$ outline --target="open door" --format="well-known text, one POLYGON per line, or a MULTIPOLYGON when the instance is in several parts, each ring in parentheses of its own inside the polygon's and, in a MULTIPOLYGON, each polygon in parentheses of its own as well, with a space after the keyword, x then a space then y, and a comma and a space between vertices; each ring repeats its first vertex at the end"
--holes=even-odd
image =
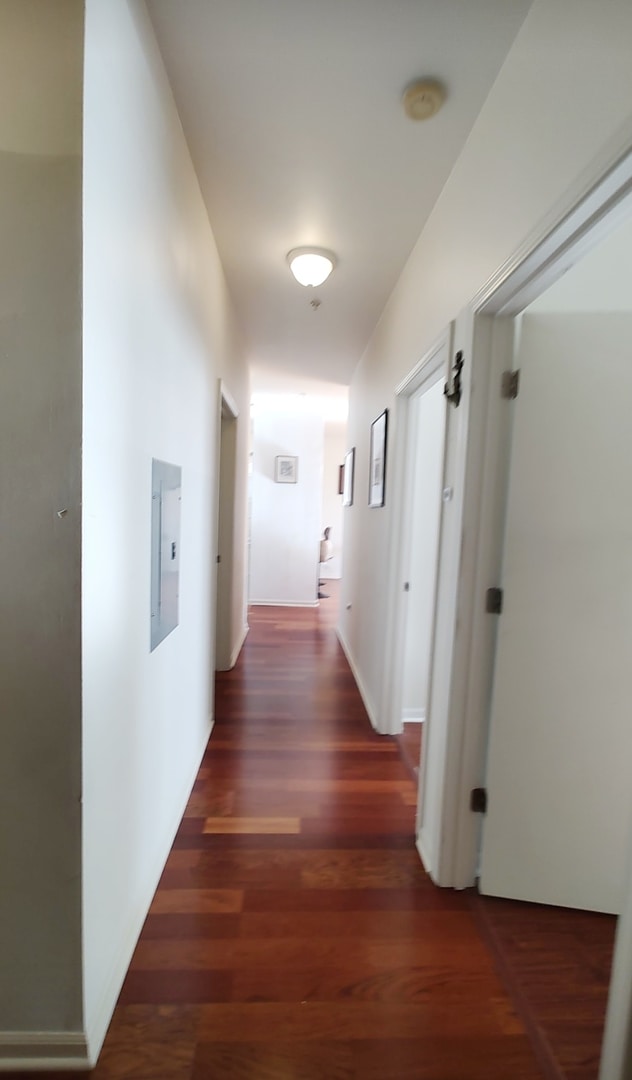
POLYGON ((229 670, 236 660, 233 654, 235 635, 232 588, 233 570, 237 452, 237 431, 238 415, 236 407, 226 389, 220 385, 219 451, 217 519, 217 553, 215 655, 214 670, 229 670))
POLYGON ((632 651, 632 315, 620 314, 526 315, 522 319, 518 357, 520 378, 515 410, 505 540, 502 611, 499 623, 487 772, 488 809, 483 828, 480 886, 482 893, 618 914, 623 901, 630 823, 632 819, 630 678, 632 651))

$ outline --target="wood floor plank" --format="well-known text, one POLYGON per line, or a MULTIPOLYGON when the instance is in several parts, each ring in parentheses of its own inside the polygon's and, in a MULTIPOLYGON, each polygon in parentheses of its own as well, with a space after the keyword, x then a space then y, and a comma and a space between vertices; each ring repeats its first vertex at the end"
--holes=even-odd
POLYGON ((450 990, 450 981, 457 985, 452 973, 458 970, 461 986, 483 970, 489 979, 494 979, 493 969, 484 944, 473 934, 462 933, 448 948, 445 941, 425 935, 421 938, 391 938, 387 940, 350 938, 343 943, 338 939, 321 935, 317 938, 254 938, 175 940, 143 937, 134 953, 130 971, 165 971, 183 969, 188 971, 223 970, 234 972, 240 970, 269 972, 271 967, 288 972, 319 969, 338 969, 344 966, 362 975, 411 969, 417 983, 422 977, 424 984, 444 987, 447 994, 450 990))
MULTIPOLYGON (((468 894, 436 888, 424 870, 415 847, 414 821, 417 781, 394 740, 374 733, 335 632, 335 581, 331 598, 313 610, 256 608, 250 612, 250 632, 235 669, 217 675, 214 729, 127 975, 93 1080, 462 1080, 543 1080, 547 1077, 531 1050, 527 1025, 501 982, 495 955, 468 894)), ((587 1080, 595 1060, 573 1040, 572 1017, 551 1006, 549 1019, 575 1073, 569 1080, 587 1080)), ((571 981, 581 966, 549 942, 555 963, 571 981)), ((519 953, 520 929, 505 922, 503 931, 519 953)), ((595 1021, 582 1005, 581 1024, 587 1031, 595 1021)), ((545 997, 550 975, 543 967, 540 988, 545 997)))
POLYGON ((135 969, 133 962, 124 983, 119 999, 119 1005, 142 1004, 193 1004, 197 1003, 230 1000, 232 993, 232 976, 224 971, 206 968, 202 969, 196 967, 174 968, 147 971, 135 969))
POLYGON ((221 817, 210 817, 205 820, 203 830, 204 834, 215 833, 230 834, 234 833, 251 834, 298 834, 301 830, 301 821, 299 817, 254 817, 225 816, 221 817))
POLYGON ((162 888, 156 893, 149 914, 172 913, 182 914, 194 912, 207 913, 235 913, 242 910, 244 895, 243 890, 233 889, 176 889, 162 888))
MULTIPOLYGON (((364 1040, 369 1032, 374 1038, 395 1040, 419 1038, 422 1013, 419 1004, 408 1001, 350 999, 343 1002, 339 1000, 325 1001, 314 1000, 283 1002, 260 1001, 205 1005, 200 1008, 198 1037, 203 1042, 243 1040, 245 1033, 252 1042, 278 1041, 280 1032, 285 1040, 311 1041, 335 1039, 364 1040)), ((485 998, 489 1011, 488 1022, 494 1024, 494 1029, 513 1035, 522 1033, 522 1028, 501 992, 501 999, 485 998)), ((451 1006, 451 1027, 454 1031, 459 1026, 459 1019, 451 1006)), ((443 1025, 450 1021, 444 1013, 443 1025)), ((476 1014, 480 1024, 481 1009, 476 1014)), ((425 1028, 433 1027, 430 1019, 425 1028)))
POLYGON ((353 888, 328 888, 297 890, 285 890, 277 888, 244 890, 243 911, 323 911, 327 912, 342 911, 388 911, 405 912, 413 910, 429 911, 463 911, 469 904, 464 893, 448 890, 418 889, 413 886, 395 889, 379 887, 353 888))

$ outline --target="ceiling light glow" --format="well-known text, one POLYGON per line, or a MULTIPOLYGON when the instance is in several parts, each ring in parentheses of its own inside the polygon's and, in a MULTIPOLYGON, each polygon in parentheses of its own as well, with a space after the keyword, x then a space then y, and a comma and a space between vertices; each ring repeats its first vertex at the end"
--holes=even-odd
POLYGON ((327 278, 335 266, 336 261, 333 253, 319 248, 296 248, 288 253, 287 260, 291 271, 297 281, 302 285, 315 287, 321 285, 327 278))

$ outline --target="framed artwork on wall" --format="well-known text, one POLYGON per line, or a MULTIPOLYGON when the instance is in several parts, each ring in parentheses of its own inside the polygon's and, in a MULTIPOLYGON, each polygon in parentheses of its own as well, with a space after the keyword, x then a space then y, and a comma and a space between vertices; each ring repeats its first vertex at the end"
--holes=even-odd
POLYGON ((344 462, 343 471, 342 506, 351 506, 353 503, 354 479, 355 448, 352 448, 346 453, 344 462))
POLYGON ((280 483, 288 483, 293 484, 297 483, 298 463, 298 456, 280 455, 275 457, 275 482, 280 483))
POLYGON ((388 410, 384 410, 371 424, 370 445, 369 492, 369 507, 375 508, 385 506, 385 478, 388 410))

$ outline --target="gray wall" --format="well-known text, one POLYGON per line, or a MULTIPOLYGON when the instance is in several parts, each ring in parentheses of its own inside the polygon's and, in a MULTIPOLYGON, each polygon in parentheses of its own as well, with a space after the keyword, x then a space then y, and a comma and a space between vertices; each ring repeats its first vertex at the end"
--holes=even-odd
POLYGON ((0 593, 0 708, 2 731, 0 762, 1 869, 0 906, 0 1022, 6 1031, 76 1031, 82 1024, 80 886, 81 824, 80 518, 81 434, 81 175, 80 140, 83 4, 63 1, 44 10, 38 0, 21 0, 0 5, 0 92, 11 95, 13 116, 0 124, 0 593), (13 77, 17 57, 19 77, 13 77))

